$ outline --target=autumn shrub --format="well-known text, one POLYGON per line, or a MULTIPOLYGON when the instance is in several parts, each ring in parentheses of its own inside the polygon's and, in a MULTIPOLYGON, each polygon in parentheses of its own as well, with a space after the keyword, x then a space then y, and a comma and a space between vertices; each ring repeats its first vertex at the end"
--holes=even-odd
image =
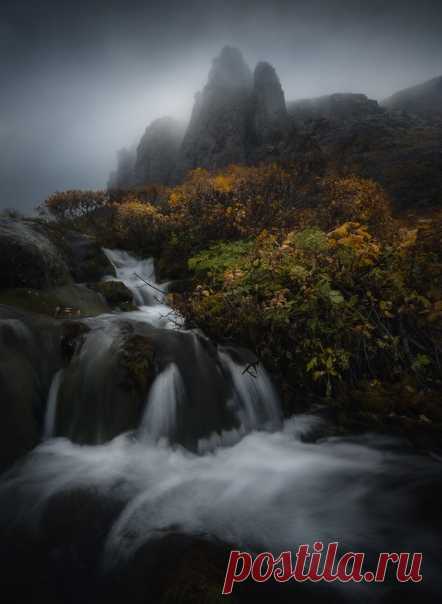
POLYGON ((160 255, 163 243, 166 237, 167 227, 167 219, 156 207, 149 203, 140 201, 136 198, 128 198, 125 202, 114 206, 115 214, 113 226, 113 240, 116 247, 120 247, 134 251, 140 254, 149 255, 160 255))
POLYGON ((251 246, 238 249, 237 244, 223 244, 222 256, 216 247, 200 253, 189 260, 189 267, 196 271, 197 281, 194 290, 183 303, 182 310, 197 324, 214 337, 232 338, 255 349, 267 365, 298 389, 330 396, 343 384, 355 386, 363 380, 393 380, 410 371, 422 387, 435 386, 439 370, 438 326, 431 315, 429 301, 411 286, 399 249, 383 243, 371 234, 367 226, 357 222, 347 222, 330 232, 311 227, 293 231, 280 240, 274 234, 262 233, 251 246))
POLYGON ((48 212, 54 218, 59 221, 80 221, 85 218, 89 218, 98 212, 98 210, 107 206, 109 201, 109 195, 104 191, 82 190, 68 190, 63 192, 57 192, 48 197, 40 209, 48 212))
POLYGON ((64 222, 84 220, 81 228, 93 229, 102 244, 156 257, 157 276, 162 280, 185 277, 190 284, 188 291, 173 298, 190 325, 200 327, 216 340, 227 339, 253 348, 267 366, 294 392, 346 399, 342 389, 353 392, 349 399, 358 409, 370 400, 388 414, 395 408, 385 397, 400 383, 397 391, 411 393, 400 400, 416 400, 416 409, 422 409, 422 399, 440 391, 442 325, 442 214, 408 224, 392 216, 390 200, 378 183, 352 175, 340 176, 333 173, 305 176, 302 166, 271 163, 254 166, 233 166, 217 172, 198 169, 190 173, 183 183, 169 189, 148 186, 139 191, 102 193, 70 192, 50 197, 45 204, 52 216, 64 222))
POLYGON ((258 166, 232 166, 224 170, 213 174, 203 169, 193 170, 182 185, 177 186, 170 192, 168 209, 172 222, 185 231, 188 247, 200 246, 212 241, 237 239, 256 235, 264 228, 284 228, 295 222, 295 209, 299 203, 299 197, 301 193, 300 178, 300 171, 293 165, 290 170, 277 164, 263 164, 258 166))

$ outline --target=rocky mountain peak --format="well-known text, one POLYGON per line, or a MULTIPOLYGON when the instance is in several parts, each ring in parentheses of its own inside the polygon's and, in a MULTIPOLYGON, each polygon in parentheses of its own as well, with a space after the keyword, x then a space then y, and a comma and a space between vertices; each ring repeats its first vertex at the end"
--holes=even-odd
POLYGON ((251 71, 244 58, 240 50, 234 47, 229 46, 225 46, 222 50, 219 56, 214 59, 212 63, 212 67, 209 73, 208 82, 206 88, 237 89, 251 89, 253 80, 251 71))
POLYGON ((252 94, 253 76, 241 53, 238 49, 226 45, 212 64, 207 83, 202 92, 196 95, 190 122, 183 140, 177 171, 178 180, 190 170, 197 167, 215 168, 228 165, 232 163, 245 163, 247 156, 247 132, 252 94))

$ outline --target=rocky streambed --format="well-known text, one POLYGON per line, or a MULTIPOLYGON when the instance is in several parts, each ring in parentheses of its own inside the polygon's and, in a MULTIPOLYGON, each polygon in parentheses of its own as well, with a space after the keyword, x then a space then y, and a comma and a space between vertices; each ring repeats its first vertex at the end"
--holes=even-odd
POLYGON ((295 550, 300 543, 338 541, 345 551, 363 551, 371 561, 382 551, 423 551, 425 584, 403 585, 388 582, 382 585, 242 584, 230 600, 251 603, 263 597, 283 602, 299 597, 315 602, 389 602, 406 601, 435 602, 440 591, 441 461, 418 453, 400 439, 370 434, 332 436, 325 420, 311 414, 283 418, 278 395, 268 374, 249 350, 214 343, 197 330, 187 330, 182 320, 166 303, 167 284, 156 283, 153 262, 116 250, 97 250, 93 243, 75 234, 61 246, 49 240, 41 247, 39 235, 27 237, 32 225, 1 224, 2 233, 9 228, 18 269, 14 278, 13 256, 3 257, 9 277, 1 293, 27 290, 26 271, 33 276, 32 262, 39 266, 41 278, 28 286, 41 297, 65 287, 94 298, 96 308, 87 307, 89 300, 79 294, 84 307, 58 299, 54 309, 29 308, 22 303, 0 305, 0 386, 2 395, 0 507, 1 602, 168 602, 218 602, 230 547, 256 551, 295 550), (99 267, 93 277, 80 272, 96 254, 99 267))

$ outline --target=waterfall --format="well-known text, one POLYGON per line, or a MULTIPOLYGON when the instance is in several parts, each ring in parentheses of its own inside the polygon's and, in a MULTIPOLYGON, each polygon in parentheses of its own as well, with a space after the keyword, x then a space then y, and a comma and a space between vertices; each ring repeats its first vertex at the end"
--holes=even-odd
POLYGON ((225 350, 221 348, 219 352, 219 356, 221 363, 231 378, 233 385, 233 404, 241 424, 245 431, 262 428, 276 429, 281 426, 282 422, 281 406, 278 395, 265 369, 258 363, 249 367, 245 364, 237 364, 225 350))
POLYGON ((116 277, 109 276, 105 279, 122 281, 132 293, 134 302, 138 307, 138 311, 126 314, 127 318, 145 322, 160 328, 170 329, 182 327, 185 320, 164 302, 168 284, 156 282, 154 263, 152 258, 141 260, 132 256, 127 252, 119 250, 113 250, 104 248, 103 251, 115 269, 116 277))
MULTIPOLYGON (((140 260, 132 256, 127 252, 118 250, 112 250, 104 248, 103 251, 113 266, 116 273, 116 280, 122 281, 133 294, 135 303, 140 306, 152 306, 163 303, 164 299, 164 291, 168 284, 164 285, 156 283, 155 274, 154 263, 152 258, 140 260), (154 287, 149 287, 146 282, 151 284, 154 287)), ((108 276, 108 280, 115 279, 108 276)))
MULTIPOLYGON (((163 302, 166 285, 157 283, 152 259, 137 259, 125 251, 105 249, 104 252, 115 268, 117 279, 123 281, 133 294, 138 310, 125 313, 123 318, 145 323, 159 329, 178 330, 182 337, 168 351, 164 368, 151 385, 139 431, 139 435, 147 435, 155 440, 165 438, 171 442, 185 442, 203 453, 219 446, 230 446, 252 430, 280 428, 282 417, 280 401, 268 375, 260 364, 250 365, 242 359, 238 349, 214 346, 201 332, 182 329, 185 321, 163 302), (181 404, 182 410, 177 412, 181 404)), ((159 333, 160 346, 166 340, 166 334, 159 333)))
POLYGON ((55 374, 51 383, 46 406, 46 412, 45 417, 43 438, 47 439, 53 436, 55 432, 55 427, 58 395, 63 376, 63 370, 59 369, 55 374))
POLYGON ((182 378, 176 363, 170 363, 156 378, 150 389, 145 412, 141 424, 141 433, 145 433, 155 440, 162 438, 172 441, 176 428, 176 424, 177 406, 183 401, 185 392, 182 378))

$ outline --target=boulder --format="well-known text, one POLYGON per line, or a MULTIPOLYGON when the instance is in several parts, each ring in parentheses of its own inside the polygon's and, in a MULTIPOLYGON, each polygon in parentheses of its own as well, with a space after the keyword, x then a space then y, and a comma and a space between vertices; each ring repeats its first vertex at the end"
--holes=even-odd
POLYGON ((98 281, 106 276, 114 276, 115 272, 114 268, 101 248, 93 238, 80 232, 62 228, 58 224, 40 224, 39 227, 53 242, 62 253, 74 281, 78 283, 82 283, 98 281))
POLYGON ((40 230, 33 220, 20 220, 3 217, 0 221, 0 272, 1 276, 0 289, 26 287, 41 289, 65 284, 71 281, 68 267, 61 253, 51 241, 40 230))
POLYGON ((133 302, 133 294, 122 281, 114 280, 109 280, 105 281, 101 281, 97 283, 91 284, 88 286, 102 295, 111 308, 117 308, 121 310, 135 310, 136 308, 133 302))

